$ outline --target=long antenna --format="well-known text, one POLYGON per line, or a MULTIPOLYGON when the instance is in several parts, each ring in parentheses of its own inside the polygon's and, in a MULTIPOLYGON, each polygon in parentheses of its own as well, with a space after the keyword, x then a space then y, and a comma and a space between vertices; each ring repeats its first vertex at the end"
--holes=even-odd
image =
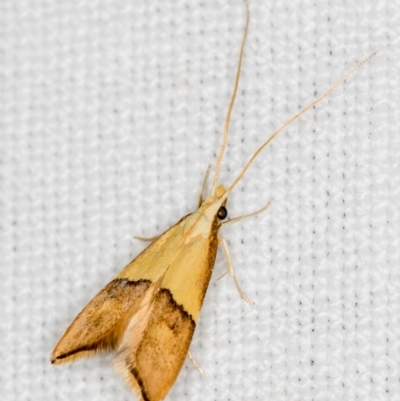
POLYGON ((236 98, 239 84, 241 71, 245 45, 247 37, 250 15, 249 9, 248 0, 244 0, 246 8, 246 23, 243 36, 237 68, 234 87, 225 121, 224 128, 222 143, 220 148, 219 155, 217 161, 213 183, 212 192, 213 195, 218 183, 219 174, 222 161, 227 142, 229 128, 231 116, 234 105, 236 98))
POLYGON ((368 62, 379 53, 383 49, 381 48, 373 53, 361 62, 354 68, 343 77, 326 92, 307 106, 300 111, 286 122, 267 139, 255 152, 243 168, 239 175, 233 182, 227 190, 222 199, 225 199, 241 179, 255 159, 264 148, 276 137, 286 128, 290 125, 310 109, 319 103, 327 97, 341 85, 351 76, 364 65, 368 62))

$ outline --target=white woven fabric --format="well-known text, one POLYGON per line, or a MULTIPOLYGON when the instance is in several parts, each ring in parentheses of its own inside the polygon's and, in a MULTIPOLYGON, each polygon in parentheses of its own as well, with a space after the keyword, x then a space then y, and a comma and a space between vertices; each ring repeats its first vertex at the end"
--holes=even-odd
MULTIPOLYGON (((216 276, 224 271, 226 261, 219 255, 191 350, 196 360, 209 375, 203 378, 188 360, 167 400, 248 400, 301 401, 398 400, 400 392, 400 43, 400 7, 397 1, 254 0, 241 84, 220 181, 229 185, 254 150, 276 128, 326 89, 364 58, 384 45, 384 51, 323 103, 303 117, 264 150, 229 200, 230 217, 253 211, 272 199, 270 211, 223 229, 242 288, 257 303, 252 307, 241 300, 229 276, 216 283, 216 276)), ((1 0, 0 7, 0 210, 1 292, 0 388, 2 400, 125 401, 136 399, 120 377, 112 372, 112 355, 58 367, 49 365, 49 354, 66 327, 91 298, 144 247, 133 235, 156 236, 194 208, 207 164, 215 164, 226 110, 232 88, 245 14, 242 1, 89 0, 71 1, 31 0, 1 0)))

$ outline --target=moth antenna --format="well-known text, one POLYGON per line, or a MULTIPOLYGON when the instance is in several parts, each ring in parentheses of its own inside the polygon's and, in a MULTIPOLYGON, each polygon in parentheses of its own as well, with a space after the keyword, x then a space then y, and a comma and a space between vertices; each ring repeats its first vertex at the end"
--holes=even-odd
POLYGON ((215 172, 212 189, 212 194, 214 194, 215 189, 217 187, 220 169, 224 153, 226 147, 231 116, 237 95, 238 88, 239 84, 245 45, 247 37, 250 15, 248 0, 244 0, 246 8, 246 22, 242 41, 240 51, 236 74, 235 78, 234 89, 231 98, 226 117, 224 127, 222 143, 220 149, 215 170, 215 172))
POLYGON ((287 121, 277 130, 258 148, 245 165, 242 170, 238 176, 229 187, 224 195, 221 199, 226 199, 230 193, 244 175, 248 169, 255 159, 264 148, 286 128, 290 125, 310 109, 315 106, 327 97, 347 80, 351 76, 364 65, 368 62, 380 52, 383 48, 380 48, 365 59, 344 76, 335 84, 327 91, 322 95, 300 111, 287 121))

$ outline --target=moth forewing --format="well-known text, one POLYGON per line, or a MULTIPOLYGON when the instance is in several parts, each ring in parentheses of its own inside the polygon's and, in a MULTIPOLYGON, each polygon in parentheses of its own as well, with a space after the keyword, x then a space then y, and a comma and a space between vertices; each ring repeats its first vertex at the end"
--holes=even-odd
POLYGON ((224 186, 219 186, 212 195, 206 198, 198 210, 182 219, 158 238, 136 258, 84 308, 59 341, 52 354, 52 362, 56 364, 92 355, 97 352, 106 351, 118 348, 115 364, 136 393, 141 395, 144 400, 160 400, 165 397, 175 380, 186 358, 215 262, 218 245, 218 234, 221 216, 218 212, 226 202, 224 186), (131 292, 124 290, 131 287, 131 292))

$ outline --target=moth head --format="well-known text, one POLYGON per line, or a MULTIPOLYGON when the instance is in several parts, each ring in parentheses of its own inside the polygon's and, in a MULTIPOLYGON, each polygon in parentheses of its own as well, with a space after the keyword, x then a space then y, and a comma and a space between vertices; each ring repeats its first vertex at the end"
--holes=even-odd
POLYGON ((212 221, 216 216, 219 221, 225 220, 228 215, 226 207, 227 203, 227 192, 226 188, 222 185, 218 185, 215 189, 202 203, 199 209, 205 215, 212 221))

